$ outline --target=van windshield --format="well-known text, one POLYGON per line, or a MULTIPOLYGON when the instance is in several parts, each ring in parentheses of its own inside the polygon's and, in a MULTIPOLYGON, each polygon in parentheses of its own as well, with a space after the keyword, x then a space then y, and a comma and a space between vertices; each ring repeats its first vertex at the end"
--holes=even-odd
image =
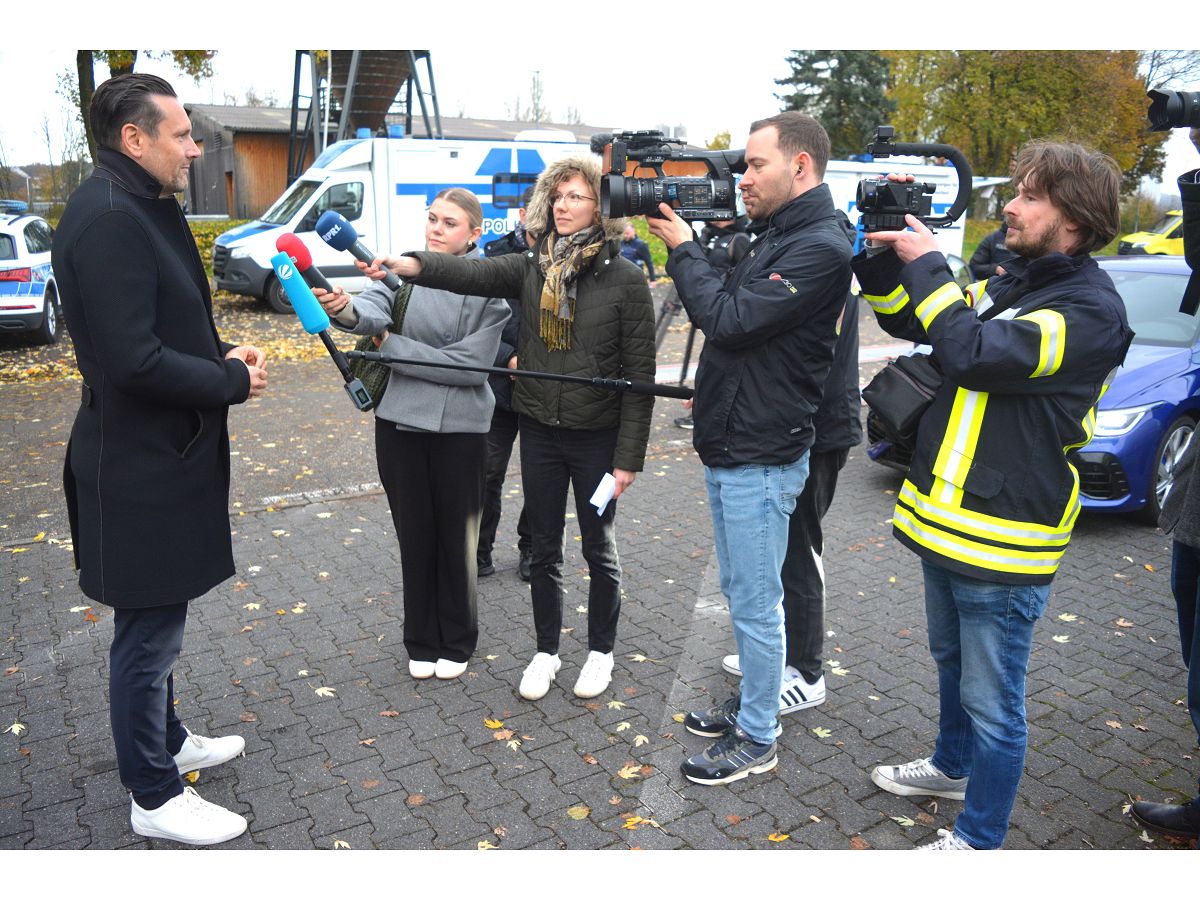
POLYGON ((322 182, 309 180, 298 180, 260 217, 260 221, 270 224, 278 225, 287 224, 321 186, 322 182))
POLYGON ((1167 234, 1182 221, 1182 216, 1178 214, 1168 214, 1161 219, 1151 230, 1152 233, 1159 234, 1167 234))

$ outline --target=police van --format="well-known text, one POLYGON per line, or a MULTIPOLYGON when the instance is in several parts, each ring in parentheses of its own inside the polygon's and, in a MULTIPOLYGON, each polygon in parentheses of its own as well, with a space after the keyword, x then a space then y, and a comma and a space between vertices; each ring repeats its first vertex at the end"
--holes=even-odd
POLYGON ((350 254, 335 250, 321 241, 314 229, 318 218, 329 209, 351 221, 363 245, 380 254, 424 248, 425 210, 442 189, 455 186, 468 188, 479 198, 484 214, 482 246, 512 229, 521 195, 549 163, 564 157, 591 153, 587 144, 578 143, 570 132, 539 130, 518 133, 513 141, 496 141, 395 138, 365 138, 332 143, 259 219, 234 228, 218 237, 214 245, 213 268, 217 289, 264 298, 278 313, 292 310, 269 262, 276 253, 276 238, 285 233, 294 232, 312 253, 313 263, 334 284, 352 292, 364 289, 370 282, 359 273, 350 254))

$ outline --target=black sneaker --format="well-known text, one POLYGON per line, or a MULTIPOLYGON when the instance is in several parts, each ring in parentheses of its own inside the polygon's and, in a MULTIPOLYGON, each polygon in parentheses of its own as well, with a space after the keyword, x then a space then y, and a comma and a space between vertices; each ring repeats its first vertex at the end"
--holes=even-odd
POLYGON ((493 575, 496 571, 490 555, 481 555, 477 557, 477 576, 482 577, 493 575))
POLYGON ((525 549, 520 551, 520 555, 518 569, 518 573, 521 580, 528 582, 531 580, 531 560, 532 554, 530 549, 525 549))
POLYGON ((675 426, 688 430, 694 430, 694 418, 690 416, 676 418, 674 421, 675 426))
POLYGON ((699 784, 714 785, 730 783, 744 778, 751 774, 765 773, 775 768, 778 762, 775 743, 760 744, 753 741, 738 727, 699 754, 689 758, 681 764, 681 772, 689 780, 699 784))
MULTIPOLYGON (((689 712, 684 718, 685 729, 694 734, 705 737, 723 737, 737 728, 737 716, 740 706, 740 694, 732 697, 724 703, 706 710, 689 712)), ((782 727, 777 721, 775 736, 778 737, 782 732, 782 727)))

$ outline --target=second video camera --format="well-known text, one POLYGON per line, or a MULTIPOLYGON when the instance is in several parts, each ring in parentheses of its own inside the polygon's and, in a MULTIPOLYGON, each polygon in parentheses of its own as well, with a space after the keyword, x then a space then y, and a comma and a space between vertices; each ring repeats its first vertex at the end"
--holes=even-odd
POLYGON ((660 131, 638 131, 593 136, 592 151, 603 155, 604 175, 601 186, 601 210, 603 217, 614 218, 640 215, 662 218, 657 205, 666 202, 684 220, 725 220, 738 218, 735 174, 746 171, 742 150, 689 150, 683 141, 666 138, 660 131), (641 172, 649 173, 652 177, 638 177, 641 172))

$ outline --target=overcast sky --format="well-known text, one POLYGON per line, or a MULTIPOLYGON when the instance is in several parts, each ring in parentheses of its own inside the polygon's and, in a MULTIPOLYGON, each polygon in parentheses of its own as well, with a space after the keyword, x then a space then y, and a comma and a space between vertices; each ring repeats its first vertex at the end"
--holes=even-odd
MULTIPOLYGON (((168 77, 185 102, 224 103, 226 93, 242 100, 248 89, 290 105, 295 50, 268 46, 261 36, 298 37, 311 32, 338 47, 402 42, 430 48, 441 113, 482 118, 507 118, 516 99, 527 105, 534 71, 541 74, 544 104, 559 121, 573 108, 588 125, 635 129, 683 124, 692 143, 703 143, 722 130, 743 136, 751 120, 779 111, 777 79, 787 75, 786 55, 799 37, 809 46, 860 43, 873 32, 865 5, 836 25, 801 23, 797 5, 758 6, 720 28, 708 12, 715 7, 728 12, 731 5, 678 1, 676 6, 609 5, 614 17, 573 25, 561 10, 541 24, 529 5, 455 2, 454 26, 392 15, 386 23, 360 29, 345 21, 316 20, 305 9, 329 10, 329 5, 293 1, 287 5, 289 28, 280 28, 284 16, 255 12, 258 22, 217 12, 221 3, 205 3, 202 22, 138 33, 122 26, 109 35, 89 30, 55 37, 54 47, 91 43, 156 47, 191 43, 220 48, 214 60, 215 77, 197 85, 163 61, 139 60, 138 68, 168 77), (254 47, 241 43, 254 35, 254 47)), ((56 144, 71 109, 55 91, 59 74, 74 71, 74 50, 45 49, 37 40, 22 40, 0 48, 0 148, 9 165, 48 160, 42 120, 47 121, 56 144)), ((980 34, 994 35, 996 47, 1033 40, 1027 25, 991 22, 975 25, 956 17, 952 22, 909 24, 897 18, 877 33, 894 42, 904 34, 929 46, 981 45, 980 34)), ((1166 172, 1168 179, 1200 163, 1183 130, 1173 133, 1166 172)), ((1046 22, 1047 34, 1071 34, 1076 46, 1088 46, 1089 35, 1079 30, 1079 15, 1070 15, 1059 28, 1046 22)), ((1150 47, 1153 37, 1121 24, 1121 42, 1150 47)), ((1020 20, 1020 3, 1007 3, 1005 23, 1020 20)), ((97 84, 108 74, 97 64, 97 84)), ((362 23, 378 21, 359 10, 362 23)), ((37 34, 36 18, 24 31, 37 34)))

